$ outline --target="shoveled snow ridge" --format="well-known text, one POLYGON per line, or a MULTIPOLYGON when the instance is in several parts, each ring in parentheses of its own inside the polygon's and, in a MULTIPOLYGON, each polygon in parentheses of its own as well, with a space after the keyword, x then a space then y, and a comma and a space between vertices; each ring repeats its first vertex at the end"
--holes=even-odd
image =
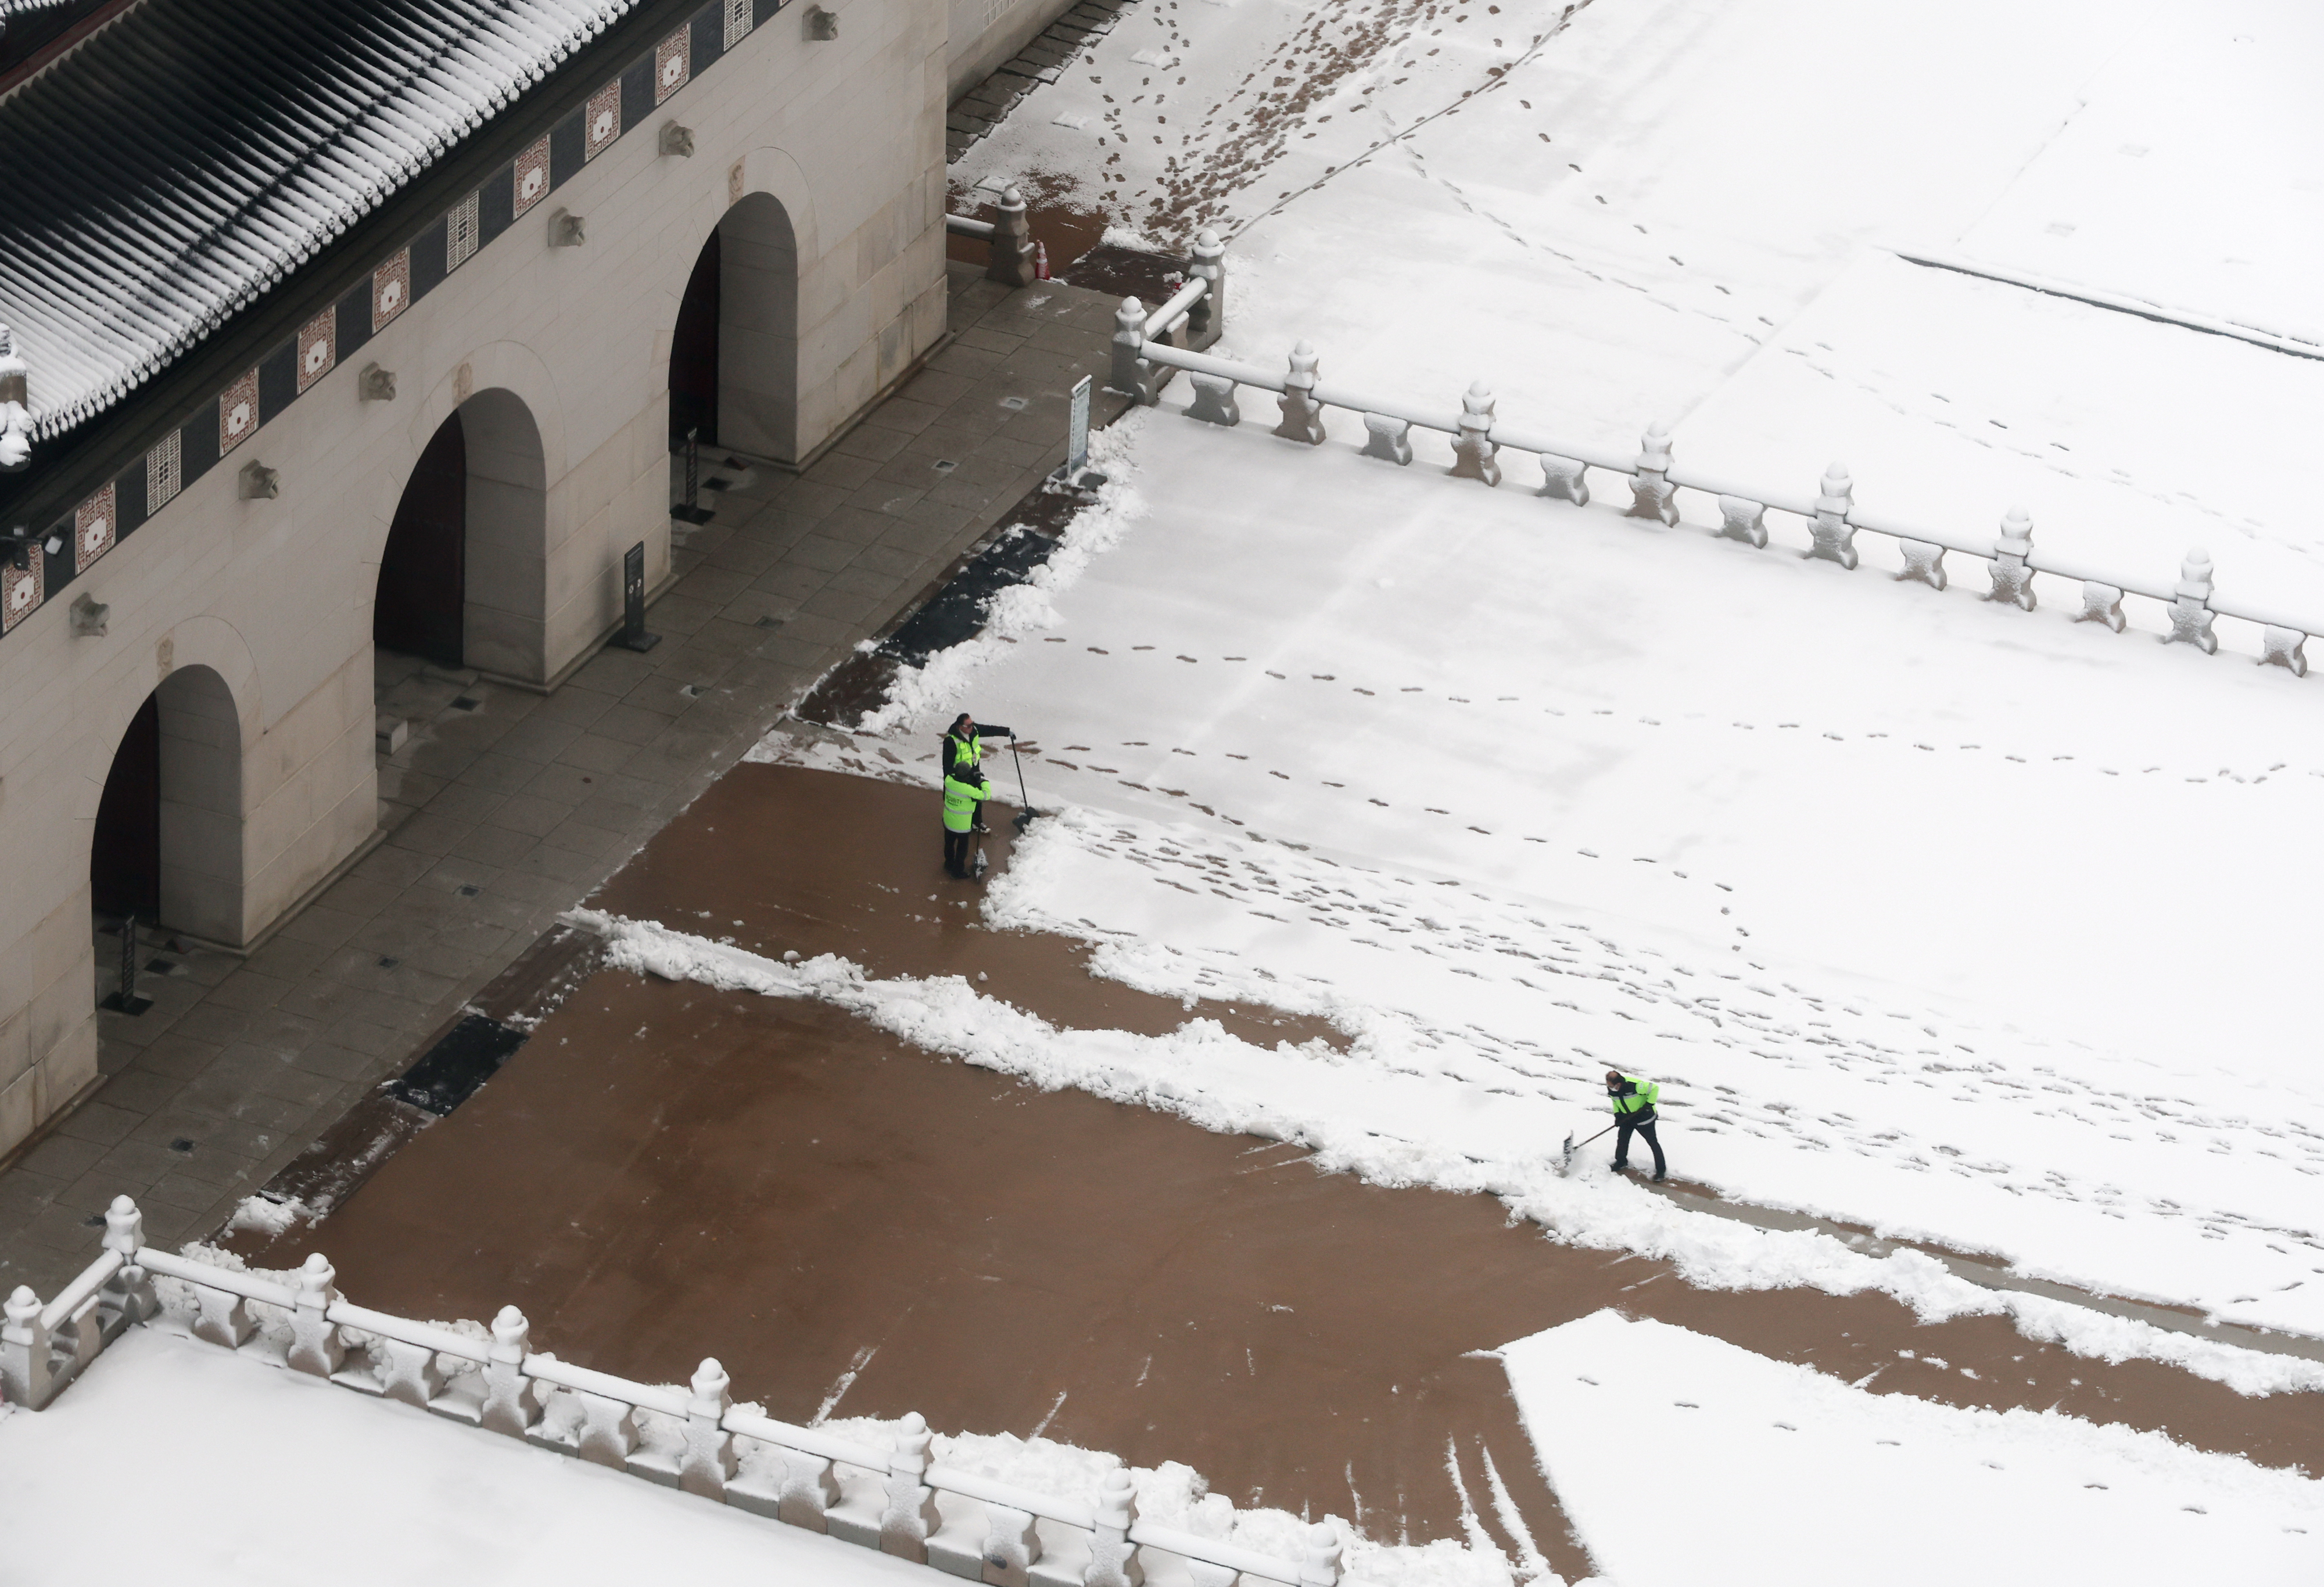
POLYGON ((1374 1183, 1489 1193, 1562 1241, 1591 1249, 1626 1250, 1669 1261, 1691 1282, 1708 1288, 1814 1287, 1834 1295, 1886 1293, 1932 1323, 1966 1315, 2006 1315, 2024 1335, 2110 1362, 2143 1358, 2174 1365, 2247 1395, 2324 1390, 2324 1364, 2189 1336, 2045 1296, 1988 1289, 1954 1274, 1934 1258, 1910 1248, 1869 1257, 1820 1232, 1774 1232, 1683 1207, 1627 1184, 1594 1184, 1561 1177, 1545 1160, 1484 1160, 1340 1126, 1314 1112, 1302 1084, 1283 1083, 1258 1048, 1200 1018, 1165 1037, 1062 1029, 981 993, 961 977, 877 979, 835 955, 787 963, 660 926, 583 909, 562 918, 605 937, 607 964, 623 971, 770 996, 809 998, 841 1008, 913 1044, 1055 1090, 1070 1086, 1111 1100, 1170 1112, 1214 1132, 1251 1134, 1306 1145, 1325 1171, 1347 1170, 1374 1183))

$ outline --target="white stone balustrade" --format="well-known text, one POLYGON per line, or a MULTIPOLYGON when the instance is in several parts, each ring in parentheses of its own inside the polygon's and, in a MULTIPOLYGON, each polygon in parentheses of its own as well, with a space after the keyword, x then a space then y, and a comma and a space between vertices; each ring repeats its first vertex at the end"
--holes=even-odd
POLYGON ((2126 625, 2119 605, 2126 594, 2159 603, 2171 624, 2169 638, 2217 652, 2212 619, 2227 615, 2261 628, 2262 661, 2306 676, 2305 639, 2324 630, 2324 614, 2300 615, 2216 597, 2205 555, 2201 575, 2165 585, 2034 553, 2026 511, 2012 507, 1994 540, 1956 535, 1868 513, 1855 503, 1853 482, 1843 465, 1833 463, 1812 497, 1770 492, 1677 465, 1667 424, 1655 423, 1634 456, 1501 421, 1480 383, 1458 411, 1432 411, 1322 383, 1316 376, 1317 355, 1309 343, 1297 343, 1285 374, 1139 337, 1149 318, 1134 299, 1118 312, 1112 388, 1148 403, 1168 369, 1185 369, 1198 377, 1189 416, 1229 427, 1240 422, 1232 392, 1242 384, 1279 394, 1283 418, 1272 433, 1316 446, 1324 441, 1323 410, 1335 407, 1361 416, 1366 437, 1361 454, 1404 466, 1413 460, 1412 430, 1431 429, 1452 438, 1454 476, 1499 481, 1498 454, 1504 449, 1533 455, 1543 475, 1539 495, 1585 506, 1590 501, 1589 469, 1622 475, 1632 487, 1627 514, 1678 525, 1680 490, 1715 497, 1721 535, 1764 549, 1769 543, 1766 514, 1773 509, 1803 521, 1811 541, 1805 556, 1858 567, 1857 533, 1868 531, 1897 542, 1901 578, 1948 588, 1947 554, 1978 558, 1990 567, 1992 601, 2034 610, 2035 573, 2072 580, 2085 586, 2081 620, 2101 621, 2119 632, 2126 625))
POLYGON ((931 1462, 934 1436, 917 1412, 895 1423, 890 1449, 735 1407, 726 1369, 706 1357, 684 1389, 644 1385, 531 1351, 528 1319, 505 1306, 487 1330, 430 1324, 360 1307, 337 1294, 334 1267, 318 1252, 285 1282, 144 1247, 136 1207, 124 1196, 107 1213, 104 1254, 47 1305, 22 1286, 0 1307, 0 1398, 37 1410, 46 1405, 127 1325, 158 1315, 155 1278, 186 1287, 180 1311, 199 1340, 365 1393, 402 1400, 471 1427, 515 1437, 735 1507, 1000 1587, 1142 1587, 1146 1550, 1182 1559, 1194 1587, 1360 1587, 1342 1575, 1341 1542, 1330 1527, 1311 1527, 1300 1558, 1285 1559, 1229 1543, 1233 1510, 1222 1496, 1204 1499, 1182 1530, 1140 1518, 1131 1475, 1117 1468, 1088 1499, 1041 1493, 931 1462))

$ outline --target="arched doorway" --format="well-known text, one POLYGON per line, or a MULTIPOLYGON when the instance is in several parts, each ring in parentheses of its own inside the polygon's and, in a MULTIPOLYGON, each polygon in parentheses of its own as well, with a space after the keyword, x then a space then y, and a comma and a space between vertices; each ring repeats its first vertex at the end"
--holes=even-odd
POLYGON ((240 723, 230 691, 219 673, 193 665, 173 671, 138 708, 116 748, 96 815, 90 851, 91 904, 100 929, 116 930, 124 917, 217 943, 238 944, 244 937, 242 754, 240 723))
POLYGON ((540 433, 530 409, 514 392, 494 387, 475 394, 444 420, 421 452, 404 487, 382 554, 373 615, 374 648, 450 668, 468 668, 536 682, 546 678, 546 468, 540 433))
POLYGON ((798 256, 791 222, 781 203, 768 193, 748 195, 728 210, 700 251, 683 295, 673 335, 669 369, 669 435, 673 450, 683 446, 688 429, 698 427, 704 443, 788 463, 799 457, 798 399, 798 256))

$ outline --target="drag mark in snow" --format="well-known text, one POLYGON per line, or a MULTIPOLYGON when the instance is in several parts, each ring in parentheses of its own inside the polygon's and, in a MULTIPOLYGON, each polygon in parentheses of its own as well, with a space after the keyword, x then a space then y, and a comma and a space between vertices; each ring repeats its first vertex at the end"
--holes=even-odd
MULTIPOLYGON (((1027 1442, 1030 1443, 1042 1437, 1067 1399, 1070 1391, 1061 1390, 1053 1404, 1028 1436, 1027 1442)), ((1140 1383, 1144 1381, 1144 1375, 1141 1371, 1140 1383)))
POLYGON ((856 1380, 861 1372, 877 1353, 878 1346, 868 1346, 859 1351, 848 1369, 840 1375, 809 1422, 810 1426, 821 1426, 856 1380))
POLYGON ((1495 1463, 1489 1449, 1480 1441, 1480 1451, 1498 1518, 1517 1544, 1519 1554, 1517 1567, 1520 1577, 1537 1577, 1549 1573, 1549 1563, 1541 1553, 1495 1463))

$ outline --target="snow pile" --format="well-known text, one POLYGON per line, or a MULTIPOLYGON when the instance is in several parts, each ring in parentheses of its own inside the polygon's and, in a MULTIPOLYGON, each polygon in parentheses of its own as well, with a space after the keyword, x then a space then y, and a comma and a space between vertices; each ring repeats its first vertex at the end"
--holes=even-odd
POLYGON ((619 970, 770 996, 811 998, 832 1004, 913 1044, 1052 1089, 1073 1086, 1114 1101, 1175 1112, 1206 1129, 1296 1142, 1312 1149, 1321 1169, 1354 1171, 1373 1183, 1490 1193, 1564 1241, 1595 1249, 1632 1250, 1670 1260, 1692 1282, 1709 1287, 1815 1287, 1834 1294, 1888 1293, 1930 1321, 1969 1313, 2007 1314, 2026 1334, 2113 1361, 2137 1357, 2168 1361, 2250 1395, 2324 1389, 2324 1364, 2235 1348, 2034 1296, 1990 1291, 1963 1280, 1916 1250, 1874 1259, 1820 1232, 1770 1232, 1683 1207, 1603 1174, 1561 1176, 1539 1113, 1503 1099, 1485 1107, 1462 1084, 1388 1061, 1416 1057, 1418 1046, 1388 1021, 1366 1034, 1347 1058, 1319 1044, 1259 1048, 1198 1018, 1167 1036, 1060 1029, 977 992, 962 977, 878 979, 835 955, 786 963, 652 924, 576 909, 565 918, 605 937, 605 964, 619 970))
POLYGON ((1683 1329, 1603 1311, 1507 1346, 1502 1352, 1521 1413, 1563 1505, 1601 1569, 1626 1587, 1692 1587, 1703 1582, 1846 1587, 1871 1580, 1898 1587, 2006 1587, 2065 1581, 2192 1582, 2224 1575, 2271 1582, 2314 1581, 2324 1573, 2324 1486, 2298 1475, 2184 1447, 2158 1434, 2095 1425, 2050 1412, 1960 1410, 1896 1394, 1877 1395, 1683 1329))

